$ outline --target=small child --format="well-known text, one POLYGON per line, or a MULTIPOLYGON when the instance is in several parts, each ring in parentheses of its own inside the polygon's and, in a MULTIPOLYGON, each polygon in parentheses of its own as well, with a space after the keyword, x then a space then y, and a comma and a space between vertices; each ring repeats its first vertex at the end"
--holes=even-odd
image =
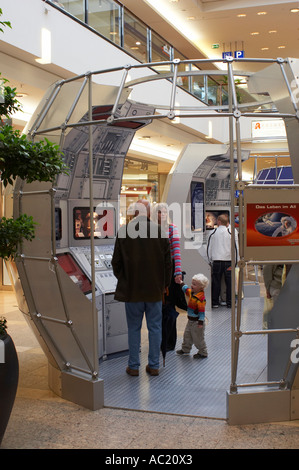
POLYGON ((206 300, 204 290, 209 285, 209 280, 202 274, 198 274, 193 276, 190 288, 182 282, 182 288, 188 299, 188 306, 187 311, 188 321, 185 329, 183 338, 182 349, 175 351, 179 355, 189 354, 193 344, 197 347, 198 351, 193 357, 197 359, 207 357, 207 348, 204 335, 205 325, 205 310, 206 300))

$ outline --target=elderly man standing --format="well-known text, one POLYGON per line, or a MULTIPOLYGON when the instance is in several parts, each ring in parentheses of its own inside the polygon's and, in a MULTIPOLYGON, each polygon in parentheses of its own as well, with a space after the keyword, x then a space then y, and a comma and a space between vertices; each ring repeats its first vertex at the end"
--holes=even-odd
POLYGON ((140 349, 142 320, 145 313, 147 323, 149 344, 148 361, 146 368, 147 373, 154 376, 159 374, 160 349, 162 337, 162 298, 166 288, 170 284, 172 268, 169 240, 158 225, 150 221, 150 203, 146 200, 136 202, 135 218, 126 225, 120 228, 116 240, 112 261, 113 271, 118 281, 115 294, 115 299, 125 303, 126 315, 128 327, 129 357, 126 372, 132 376, 138 376, 140 363, 139 353, 140 349))

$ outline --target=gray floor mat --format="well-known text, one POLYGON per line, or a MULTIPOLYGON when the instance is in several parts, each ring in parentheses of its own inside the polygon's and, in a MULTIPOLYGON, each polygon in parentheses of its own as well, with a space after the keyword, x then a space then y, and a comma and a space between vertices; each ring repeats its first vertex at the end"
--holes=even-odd
MULTIPOLYGON (((226 418, 226 393, 229 389, 231 380, 231 311, 225 307, 220 307, 207 312, 206 341, 208 349, 208 359, 194 359, 195 347, 189 356, 179 356, 173 351, 167 353, 165 367, 161 367, 159 377, 150 377, 145 370, 148 350, 146 326, 142 331, 141 362, 139 377, 128 376, 125 371, 127 364, 127 353, 111 356, 100 364, 100 376, 104 381, 104 406, 128 409, 224 419, 226 418)), ((241 337, 237 383, 251 383, 266 380, 267 360, 267 335, 249 335, 241 337)), ((242 301, 242 316, 241 331, 262 329, 263 298, 249 298, 242 301)), ((178 339, 176 349, 180 348, 184 329, 186 322, 186 313, 180 313, 177 322, 178 339)))

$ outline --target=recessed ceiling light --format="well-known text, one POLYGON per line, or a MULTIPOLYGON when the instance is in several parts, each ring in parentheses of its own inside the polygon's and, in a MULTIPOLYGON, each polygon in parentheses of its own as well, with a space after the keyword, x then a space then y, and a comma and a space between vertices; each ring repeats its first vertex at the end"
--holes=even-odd
POLYGON ((281 45, 277 47, 280 49, 282 49, 286 47, 285 45, 281 45))
POLYGON ((261 50, 269 50, 269 47, 262 47, 261 50))
POLYGON ((293 13, 298 13, 299 12, 299 8, 293 8, 289 11, 293 13))
POLYGON ((236 16, 241 18, 242 17, 246 17, 247 15, 243 13, 244 14, 239 14, 236 16))
POLYGON ((277 33, 277 30, 269 30, 269 34, 277 33))
POLYGON ((249 34, 254 35, 259 35, 259 32, 252 32, 249 34))
POLYGON ((191 16, 186 19, 188 20, 195 20, 195 17, 193 16, 191 16))
POLYGON ((264 11, 261 11, 256 14, 258 15, 265 15, 268 13, 264 11))

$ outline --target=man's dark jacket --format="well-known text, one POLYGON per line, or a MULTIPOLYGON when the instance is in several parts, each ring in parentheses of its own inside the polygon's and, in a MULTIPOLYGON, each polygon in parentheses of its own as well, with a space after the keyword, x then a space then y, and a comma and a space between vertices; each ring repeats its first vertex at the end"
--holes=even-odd
POLYGON ((166 287, 170 284, 172 269, 170 246, 167 236, 162 236, 161 227, 144 216, 139 216, 134 219, 125 226, 121 227, 117 236, 112 261, 113 271, 118 281, 115 296, 116 300, 124 302, 155 302, 161 300, 166 287))

